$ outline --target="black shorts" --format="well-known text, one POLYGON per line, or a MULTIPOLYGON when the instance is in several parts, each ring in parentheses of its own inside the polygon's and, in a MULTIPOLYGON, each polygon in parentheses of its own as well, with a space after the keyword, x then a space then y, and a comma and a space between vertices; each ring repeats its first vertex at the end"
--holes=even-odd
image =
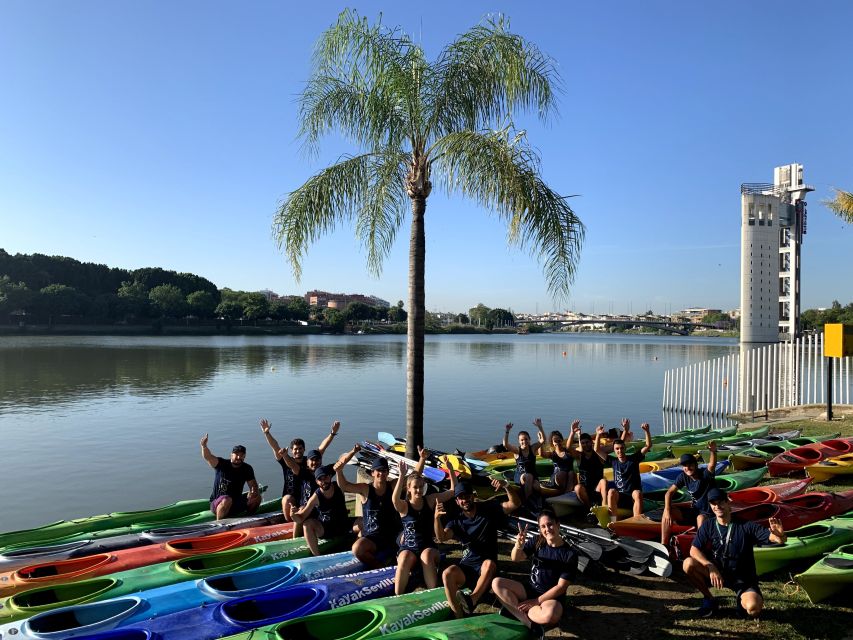
POLYGON ((682 507, 677 507, 681 516, 681 523, 685 525, 689 523, 696 524, 700 514, 706 518, 713 517, 713 514, 708 511, 704 511, 699 509, 694 506, 686 506, 682 507))
POLYGON ((763 598, 763 596, 758 583, 757 578, 745 580, 742 578, 728 574, 723 575, 723 586, 735 592, 738 599, 739 600, 742 594, 748 592, 754 592, 763 598))
POLYGON ((484 559, 477 564, 461 562, 456 565, 460 568, 465 576, 465 587, 473 590, 481 576, 482 566, 486 559, 484 559))
POLYGON ((387 534, 380 533, 368 534, 366 535, 362 534, 361 537, 369 540, 375 544, 377 551, 387 551, 395 547, 397 543, 396 536, 389 537, 387 534))
MULTIPOLYGON (((240 496, 232 497, 232 503, 230 508, 225 517, 234 517, 242 514, 246 512, 248 507, 248 502, 246 494, 241 494, 240 496)), ((230 496, 222 495, 211 501, 211 510, 215 515, 218 505, 224 500, 230 496)))
MULTIPOLYGON (((526 599, 532 599, 540 597, 543 593, 533 588, 528 581, 525 585, 526 599)), ((553 598, 553 600, 560 604, 564 611, 567 607, 568 599, 566 593, 556 598, 553 598)))
POLYGON ((620 508, 633 509, 634 503, 634 499, 632 495, 628 493, 623 493, 619 492, 617 506, 620 508))
POLYGON ((352 530, 354 519, 355 518, 349 517, 331 522, 320 523, 323 525, 323 532, 322 537, 326 539, 338 537, 352 534, 352 530))

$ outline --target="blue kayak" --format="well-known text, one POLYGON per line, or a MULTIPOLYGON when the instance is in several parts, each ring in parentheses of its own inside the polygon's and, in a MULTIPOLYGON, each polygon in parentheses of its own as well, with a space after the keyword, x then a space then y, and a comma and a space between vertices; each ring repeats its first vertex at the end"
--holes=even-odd
MULTIPOLYGON (((644 493, 650 493, 662 491, 666 491, 676 480, 682 472, 682 467, 677 465, 661 470, 652 472, 648 472, 641 474, 642 484, 642 489, 644 493)), ((717 461, 715 468, 715 473, 719 474, 726 469, 729 464, 728 460, 717 461)), ((698 468, 706 468, 707 464, 701 464, 698 468)))
POLYGON ((47 632, 51 638, 64 637, 87 638, 91 640, 144 638, 152 640, 211 640, 323 611, 351 602, 392 595, 394 591, 395 566, 382 569, 328 578, 223 602, 212 606, 201 606, 145 620, 126 626, 121 612, 128 611, 131 616, 139 604, 139 597, 126 597, 77 607, 71 614, 57 610, 30 620, 22 631, 40 639, 47 632), (63 635, 55 635, 62 625, 63 635))
MULTIPOLYGON (((299 583, 352 573, 363 568, 363 564, 348 551, 329 555, 292 560, 241 571, 177 583, 107 600, 77 604, 41 611, 35 606, 31 616, 0 626, 0 638, 15 637, 35 637, 54 638, 75 637, 81 634, 65 627, 89 626, 98 624, 97 631, 133 624, 157 616, 163 616, 187 609, 284 588, 299 583), (49 617, 58 635, 28 635, 23 632, 34 627, 42 628, 48 616, 57 613, 61 615, 49 617), (97 604, 107 604, 103 609, 93 608, 97 604), (120 605, 112 604, 121 601, 120 605)), ((91 630, 84 633, 95 633, 91 630)))

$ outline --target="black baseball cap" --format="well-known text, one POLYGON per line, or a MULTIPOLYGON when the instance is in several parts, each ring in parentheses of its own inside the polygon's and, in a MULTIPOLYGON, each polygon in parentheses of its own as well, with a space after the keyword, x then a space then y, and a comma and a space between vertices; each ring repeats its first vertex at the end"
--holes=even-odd
POLYGON ((372 461, 371 468, 372 471, 382 470, 387 471, 389 468, 388 462, 385 458, 377 457, 372 461))
POLYGON ((679 465, 684 466, 694 464, 696 463, 696 459, 693 455, 685 453, 680 456, 679 465))
POLYGON ((246 447, 242 445, 235 445, 232 449, 232 453, 240 453, 245 454, 246 452, 246 447))
POLYGON ((706 496, 707 502, 722 501, 728 501, 728 495, 725 490, 719 488, 713 487, 707 492, 706 496))
POLYGON ((315 480, 319 481, 323 477, 328 476, 330 477, 335 475, 335 473, 333 465, 324 465, 317 468, 314 473, 315 477, 315 480))
POLYGON ((311 449, 306 453, 304 457, 307 459, 316 458, 322 458, 322 452, 321 452, 317 449, 311 449))
POLYGON ((473 494, 473 488, 469 483, 465 482, 460 482, 455 486, 454 496, 457 497, 464 494, 473 494))

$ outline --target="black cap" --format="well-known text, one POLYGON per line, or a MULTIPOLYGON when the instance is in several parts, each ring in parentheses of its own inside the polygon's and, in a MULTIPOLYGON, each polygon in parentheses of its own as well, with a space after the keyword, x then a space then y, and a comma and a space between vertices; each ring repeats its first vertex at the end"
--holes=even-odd
POLYGON ((304 457, 307 459, 316 458, 322 458, 322 452, 316 449, 311 449, 306 453, 304 457))
POLYGON ((696 459, 693 455, 685 453, 680 456, 679 465, 684 466, 694 464, 696 464, 696 459))
POLYGON ((381 457, 377 457, 372 461, 371 468, 372 471, 381 470, 387 471, 389 468, 388 462, 385 458, 381 457))
POLYGON ((455 488, 454 495, 456 497, 465 494, 473 494, 473 490, 472 486, 468 483, 463 481, 458 483, 455 488))
POLYGON ((706 494, 706 498, 709 503, 715 501, 728 501, 728 496, 726 492, 722 489, 716 487, 712 487, 706 494))
POLYGON ((319 481, 323 477, 328 476, 330 477, 335 475, 334 466, 332 465, 324 465, 317 468, 314 473, 315 477, 315 480, 319 481))
POLYGON ((245 454, 246 452, 246 447, 242 445, 235 445, 232 449, 232 453, 240 453, 245 454))

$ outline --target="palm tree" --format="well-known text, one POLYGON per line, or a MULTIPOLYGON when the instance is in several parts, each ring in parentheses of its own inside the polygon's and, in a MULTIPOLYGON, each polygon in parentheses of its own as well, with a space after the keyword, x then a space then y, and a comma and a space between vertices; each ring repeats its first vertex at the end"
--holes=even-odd
POLYGON ((547 186, 541 178, 539 157, 512 121, 514 110, 534 110, 543 122, 555 111, 555 92, 560 81, 552 60, 526 39, 510 32, 508 21, 501 16, 487 18, 444 48, 435 61, 428 61, 422 48, 399 30, 370 22, 347 9, 317 42, 312 74, 300 98, 300 135, 309 151, 316 152, 319 138, 335 130, 360 148, 360 154, 345 157, 317 174, 285 198, 275 214, 274 230, 279 246, 291 264, 297 281, 301 274, 301 261, 311 243, 343 221, 354 222, 357 238, 366 246, 368 269, 377 276, 406 215, 407 203, 411 209, 407 353, 407 456, 415 457, 416 446, 423 443, 425 210, 434 182, 448 193, 457 192, 481 203, 507 223, 509 242, 540 258, 549 290, 558 299, 566 296, 573 278, 585 229, 564 198, 547 186))
POLYGON ((849 223, 853 223, 853 193, 844 191, 836 188, 836 195, 834 199, 826 202, 825 204, 840 217, 849 223))

